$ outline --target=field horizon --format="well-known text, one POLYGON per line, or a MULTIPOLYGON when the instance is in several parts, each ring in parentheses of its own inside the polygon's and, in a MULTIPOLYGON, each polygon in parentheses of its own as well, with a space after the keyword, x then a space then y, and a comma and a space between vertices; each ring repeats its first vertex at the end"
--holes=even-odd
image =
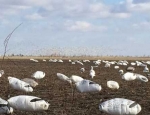
MULTIPOLYGON (((150 57, 146 57, 142 56, 141 57, 127 56, 5 56, 4 60, 5 59, 16 59, 14 60, 19 59, 32 59, 30 58, 37 59, 56 59, 69 60, 67 59, 76 60, 87 60, 85 59, 90 60, 99 60, 97 59, 102 60, 138 60, 145 61, 143 60, 147 61, 150 60, 150 57)), ((0 56, 0 60, 3 59, 3 56, 0 56)))

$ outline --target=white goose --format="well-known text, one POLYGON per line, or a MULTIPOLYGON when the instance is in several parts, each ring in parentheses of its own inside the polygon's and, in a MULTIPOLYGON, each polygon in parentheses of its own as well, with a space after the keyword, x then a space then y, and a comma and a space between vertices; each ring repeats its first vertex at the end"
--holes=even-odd
POLYGON ((12 88, 16 90, 28 92, 32 92, 33 90, 33 89, 29 84, 14 77, 8 77, 9 83, 12 88))
POLYGON ((97 92, 101 91, 102 87, 98 84, 92 81, 88 80, 84 80, 86 79, 83 80, 79 82, 75 83, 77 90, 82 93, 85 92, 97 92))
POLYGON ((82 68, 80 69, 81 73, 85 72, 85 68, 82 68))
POLYGON ((115 99, 111 99, 104 102, 99 105, 99 110, 111 115, 137 115, 141 110, 141 106, 137 103, 134 101, 128 99, 120 98, 113 98, 115 99))
POLYGON ((13 112, 13 108, 9 106, 7 101, 1 98, 0 99, 0 114, 12 114, 13 112))
POLYGON ((122 77, 122 79, 126 80, 127 81, 131 81, 136 79, 136 75, 135 74, 130 72, 126 72, 122 77))
POLYGON ((92 65, 91 67, 90 74, 89 74, 91 77, 93 79, 95 75, 95 72, 92 65))
POLYGON ((136 79, 141 81, 144 82, 148 82, 148 78, 140 74, 136 74, 136 79))
POLYGON ((27 83, 32 87, 35 87, 39 84, 37 82, 32 79, 28 78, 25 78, 21 80, 27 83))
POLYGON ((36 79, 41 79, 45 77, 45 73, 42 71, 37 71, 30 76, 36 79))
POLYGON ((120 75, 123 75, 124 71, 122 69, 120 70, 119 71, 120 75))
POLYGON ((149 67, 148 69, 147 64, 144 68, 143 72, 149 72, 149 67))
POLYGON ((61 80, 67 82, 71 84, 72 82, 67 76, 61 73, 57 73, 57 77, 61 80))
POLYGON ((76 75, 72 75, 69 79, 74 83, 76 83, 82 81, 84 79, 81 77, 76 75))
POLYGON ((107 81, 107 87, 111 88, 112 89, 119 89, 119 84, 115 81, 107 81))
POLYGON ((0 76, 1 78, 4 73, 4 70, 0 70, 0 76))
POLYGON ((127 81, 131 81, 136 79, 144 82, 148 82, 148 78, 142 75, 134 73, 129 72, 125 73, 122 77, 122 79, 125 79, 127 81))
POLYGON ((18 95, 20 96, 11 97, 11 98, 7 100, 10 106, 14 108, 15 109, 22 111, 43 111, 48 109, 49 107, 49 103, 42 99, 38 97, 25 95, 18 95))

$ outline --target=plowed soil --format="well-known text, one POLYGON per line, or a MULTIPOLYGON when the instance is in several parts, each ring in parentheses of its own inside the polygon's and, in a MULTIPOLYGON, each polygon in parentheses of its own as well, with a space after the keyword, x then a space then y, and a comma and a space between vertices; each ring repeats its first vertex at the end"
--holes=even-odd
MULTIPOLYGON (((99 111, 99 104, 104 101, 114 98, 123 98, 130 99, 137 102, 142 106, 142 111, 138 115, 150 115, 150 82, 145 83, 137 80, 133 81, 126 81, 122 80, 119 73, 119 69, 114 69, 114 64, 109 68, 105 68, 103 63, 96 68, 94 68, 96 75, 92 81, 96 82, 102 86, 102 90, 98 93, 79 93, 76 89, 75 92, 74 99, 73 99, 71 86, 67 83, 65 83, 59 80, 56 75, 58 73, 63 73, 69 77, 72 75, 77 75, 82 77, 86 79, 91 79, 89 75, 90 66, 93 65, 92 60, 90 63, 86 62, 83 66, 79 64, 73 65, 66 60, 62 63, 58 63, 48 62, 44 62, 41 60, 37 63, 33 62, 29 60, 5 60, 1 68, 6 72, 0 79, 0 97, 7 100, 9 97, 16 96, 24 94, 25 95, 30 95, 39 97, 49 102, 50 104, 48 111, 38 112, 26 112, 22 111, 14 110, 14 115, 108 115, 99 111), (37 81, 39 84, 32 93, 26 93, 19 91, 17 91, 9 87, 7 77, 10 76, 16 77, 20 79, 25 78, 30 78, 33 73, 38 70, 46 73, 45 78, 37 81), (108 80, 113 80, 118 82, 120 86, 119 90, 114 90, 107 88, 106 84, 108 80), (81 74, 80 68, 85 67, 85 72, 81 74)), ((143 67, 135 67, 135 73, 140 73, 138 74, 147 75, 143 71, 143 67)), ((120 69, 123 69, 125 71, 127 66, 120 66, 120 69)), ((1 61, 0 64, 1 66, 1 61)))

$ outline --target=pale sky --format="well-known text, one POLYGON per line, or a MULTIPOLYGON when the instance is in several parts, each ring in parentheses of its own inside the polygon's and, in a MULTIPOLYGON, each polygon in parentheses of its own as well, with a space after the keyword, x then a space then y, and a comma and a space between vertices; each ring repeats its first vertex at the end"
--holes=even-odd
POLYGON ((23 23, 15 32, 10 39, 8 47, 8 54, 14 53, 15 54, 22 53, 20 54, 44 55, 48 55, 54 53, 65 55, 124 55, 137 56, 150 55, 150 0, 0 0, 0 54, 3 54, 3 48, 4 50, 3 42, 7 35, 18 25, 23 22, 23 23))

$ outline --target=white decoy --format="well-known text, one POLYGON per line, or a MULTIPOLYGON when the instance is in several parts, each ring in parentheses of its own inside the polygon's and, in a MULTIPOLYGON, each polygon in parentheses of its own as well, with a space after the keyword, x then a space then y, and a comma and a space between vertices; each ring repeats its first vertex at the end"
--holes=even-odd
POLYGON ((106 67, 110 67, 110 63, 106 63, 105 66, 106 67))
POLYGON ((81 65, 84 65, 82 62, 78 61, 75 62, 79 64, 81 65))
POLYGON ((36 62, 40 62, 38 60, 34 59, 31 61, 36 62))
POLYGON ((49 103, 42 99, 38 97, 25 95, 21 95, 13 97, 12 97, 7 100, 10 106, 14 108, 15 109, 22 111, 43 111, 48 109, 49 107, 49 103))
POLYGON ((131 81, 136 79, 136 74, 135 73, 127 72, 122 76, 122 80, 123 79, 127 81, 131 81))
POLYGON ((1 78, 4 73, 4 70, 0 70, 0 76, 1 78))
POLYGON ((74 65, 75 63, 76 62, 72 62, 70 63, 74 65))
POLYGON ((143 67, 147 65, 142 63, 143 62, 136 61, 137 65, 138 66, 140 66, 143 67))
POLYGON ((134 71, 136 69, 133 67, 127 67, 127 69, 125 70, 130 71, 134 71))
POLYGON ((30 60, 33 61, 35 59, 31 58, 30 60))
POLYGON ((96 65, 100 65, 101 64, 101 60, 96 60, 98 61, 94 61, 92 62, 96 65))
POLYGON ((63 60, 59 59, 58 62, 63 63, 63 60))
POLYGON ((122 65, 127 66, 128 64, 124 62, 123 64, 122 62, 122 65))
POLYGON ((148 78, 144 76, 139 74, 134 74, 136 75, 136 79, 141 81, 144 82, 148 82, 148 78))
POLYGON ((57 62, 57 59, 50 59, 49 62, 57 62))
POLYGON ((83 62, 90 62, 90 60, 83 60, 83 62))
POLYGON ((29 84, 14 77, 8 77, 9 83, 12 88, 16 90, 28 92, 32 92, 33 90, 33 89, 29 84))
POLYGON ((119 70, 120 75, 123 75, 124 71, 123 70, 119 70))
POLYGON ((146 64, 150 65, 150 61, 146 61, 146 64))
POLYGON ((149 67, 148 69, 147 64, 144 68, 143 72, 149 72, 149 67))
POLYGON ((27 83, 32 87, 35 87, 39 84, 37 82, 30 78, 25 78, 21 80, 27 83))
POLYGON ((90 74, 89 74, 91 77, 93 79, 95 75, 95 71, 93 70, 93 66, 91 66, 90 74))
POLYGON ((99 105, 99 110, 111 115, 137 115, 141 110, 141 106, 137 103, 134 101, 128 99, 120 98, 113 98, 115 99, 111 99, 104 102, 99 105))
POLYGON ((118 62, 117 65, 123 65, 123 63, 122 62, 118 62))
POLYGON ((109 62, 109 64, 113 65, 117 62, 114 61, 110 61, 112 62, 109 62))
POLYGON ((131 61, 131 65, 134 66, 137 64, 133 62, 132 63, 131 61))
POLYGON ((83 80, 79 82, 75 83, 77 90, 82 93, 85 92, 97 92, 101 91, 102 87, 98 84, 92 81, 88 80, 84 80, 86 79, 83 80))
POLYGON ((114 66, 115 69, 119 69, 119 66, 114 66))
POLYGON ((1 98, 0 99, 0 114, 12 114, 13 112, 13 108, 9 106, 7 101, 1 98))
POLYGON ((73 82, 70 80, 71 79, 66 76, 66 75, 59 73, 57 73, 57 77, 61 80, 67 82, 71 84, 73 82))
POLYGON ((119 84, 115 81, 107 81, 107 87, 111 88, 112 89, 119 89, 119 84))
POLYGON ((69 79, 74 83, 76 83, 82 81, 84 79, 81 77, 76 75, 72 75, 69 79))
POLYGON ((85 68, 82 68, 80 69, 81 73, 85 72, 85 68))
POLYGON ((41 79, 45 77, 45 73, 42 71, 37 71, 30 76, 36 79, 41 79))
POLYGON ((43 62, 46 62, 45 58, 44 60, 43 58, 43 62))

